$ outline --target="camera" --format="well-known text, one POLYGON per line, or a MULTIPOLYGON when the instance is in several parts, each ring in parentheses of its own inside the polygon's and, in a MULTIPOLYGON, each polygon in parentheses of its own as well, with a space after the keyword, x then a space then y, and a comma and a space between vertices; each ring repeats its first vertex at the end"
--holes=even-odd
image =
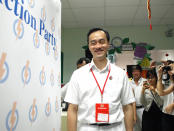
POLYGON ((163 69, 163 74, 162 78, 164 81, 168 81, 170 78, 170 74, 169 76, 168 71, 171 71, 173 69, 169 66, 164 66, 163 69))
POLYGON ((170 66, 165 66, 162 68, 164 69, 162 70, 167 72, 172 70, 170 66))

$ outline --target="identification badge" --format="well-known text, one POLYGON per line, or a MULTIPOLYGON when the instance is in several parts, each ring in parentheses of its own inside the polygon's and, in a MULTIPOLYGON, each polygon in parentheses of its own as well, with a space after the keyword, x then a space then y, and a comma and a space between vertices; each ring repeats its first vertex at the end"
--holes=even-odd
POLYGON ((101 103, 97 103, 96 106, 96 117, 95 115, 96 119, 96 122, 105 122, 109 123, 109 104, 101 103))

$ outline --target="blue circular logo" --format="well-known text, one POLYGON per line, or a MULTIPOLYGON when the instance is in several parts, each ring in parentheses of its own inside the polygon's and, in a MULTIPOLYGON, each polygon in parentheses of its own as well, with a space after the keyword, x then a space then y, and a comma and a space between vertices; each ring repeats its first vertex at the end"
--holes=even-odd
POLYGON ((24 33, 24 27, 22 22, 23 21, 18 19, 14 21, 13 25, 13 29, 15 36, 19 39, 21 39, 23 37, 24 33))
POLYGON ((41 7, 41 18, 45 23, 46 19, 46 11, 44 6, 42 9, 41 7))
POLYGON ((40 44, 40 42, 38 34, 36 34, 36 31, 33 36, 33 43, 35 48, 39 48, 40 44))
POLYGON ((41 71, 40 73, 39 80, 40 78, 40 83, 43 87, 45 85, 46 81, 46 76, 44 71, 41 71))
POLYGON ((34 117, 32 117, 33 115, 32 108, 33 110, 33 106, 32 104, 29 110, 29 119, 32 123, 33 122, 36 120, 38 114, 38 110, 36 105, 34 106, 35 112, 34 113, 34 117))
POLYGON ((28 76, 26 76, 28 78, 25 78, 25 74, 26 72, 25 73, 26 66, 24 66, 22 70, 22 74, 21 72, 22 77, 22 81, 24 84, 28 84, 30 82, 31 76, 31 69, 29 67, 27 70, 28 75, 27 73, 28 76))
POLYGON ((12 128, 12 131, 14 131, 16 128, 18 123, 19 115, 17 110, 15 110, 15 116, 12 117, 16 117, 14 119, 14 121, 10 119, 12 114, 12 109, 8 114, 6 118, 6 127, 8 131, 11 131, 12 128), (10 122, 15 122, 13 123, 10 122))
POLYGON ((45 107, 45 114, 47 117, 50 116, 51 112, 51 104, 49 103, 47 103, 45 107), (49 111, 47 110, 49 107, 49 111))
POLYGON ((6 72, 3 74, 5 74, 3 78, 1 80, 0 78, 0 83, 2 83, 6 81, 8 77, 9 73, 9 68, 7 62, 4 63, 5 67, 6 71, 5 69, 6 72))
POLYGON ((34 8, 35 4, 35 0, 28 0, 28 3, 30 8, 34 8))

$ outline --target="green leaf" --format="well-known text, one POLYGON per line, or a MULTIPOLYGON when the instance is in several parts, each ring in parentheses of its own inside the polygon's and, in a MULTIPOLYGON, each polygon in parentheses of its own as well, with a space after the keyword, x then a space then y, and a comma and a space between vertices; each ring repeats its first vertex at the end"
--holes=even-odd
POLYGON ((115 53, 115 49, 111 49, 111 51, 110 49, 108 53, 110 54, 114 54, 115 53))
POLYGON ((149 45, 147 45, 144 47, 148 50, 153 50, 155 47, 148 44, 149 45))
POLYGON ((88 49, 88 45, 86 45, 82 47, 83 49, 87 50, 88 49))
POLYGON ((148 58, 150 62, 151 60, 153 59, 149 57, 150 58, 148 58))
POLYGON ((152 55, 148 53, 144 55, 146 56, 145 57, 149 58, 151 56, 152 55))
POLYGON ((129 38, 124 38, 122 42, 124 44, 129 42, 129 38))
POLYGON ((142 61, 140 59, 139 61, 138 59, 137 64, 140 65, 142 61))
POLYGON ((136 47, 136 43, 133 42, 131 43, 134 50, 136 47))
POLYGON ((121 48, 119 47, 120 48, 115 48, 115 49, 117 53, 121 53, 121 48))

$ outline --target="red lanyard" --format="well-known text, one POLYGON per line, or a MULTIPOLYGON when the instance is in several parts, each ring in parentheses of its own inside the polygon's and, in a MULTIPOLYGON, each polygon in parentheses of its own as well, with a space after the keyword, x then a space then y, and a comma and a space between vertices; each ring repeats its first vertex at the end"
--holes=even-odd
POLYGON ((99 89, 101 93, 101 100, 103 103, 103 97, 104 89, 106 85, 107 81, 108 80, 111 68, 109 64, 109 71, 104 84, 103 89, 102 91, 100 87, 100 86, 93 72, 92 67, 91 70, 92 74, 96 82, 99 89))

